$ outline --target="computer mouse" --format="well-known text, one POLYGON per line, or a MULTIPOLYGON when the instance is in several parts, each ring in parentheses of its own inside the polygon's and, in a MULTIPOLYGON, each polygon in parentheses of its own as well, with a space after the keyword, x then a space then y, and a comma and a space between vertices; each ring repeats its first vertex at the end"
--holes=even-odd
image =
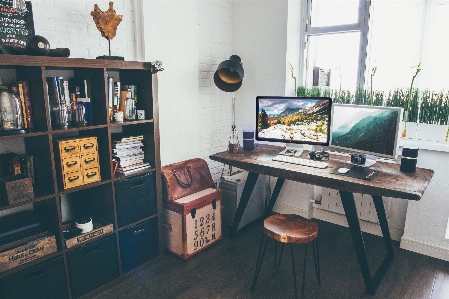
POLYGON ((347 173, 350 169, 342 167, 343 168, 339 168, 338 171, 340 173, 347 173))

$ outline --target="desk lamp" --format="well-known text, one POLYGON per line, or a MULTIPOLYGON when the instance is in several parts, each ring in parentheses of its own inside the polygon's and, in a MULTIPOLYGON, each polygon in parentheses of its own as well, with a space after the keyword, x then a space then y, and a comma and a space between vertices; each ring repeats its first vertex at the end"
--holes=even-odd
POLYGON ((241 58, 236 55, 231 55, 229 59, 224 61, 219 64, 216 71, 214 75, 214 82, 217 87, 222 90, 226 92, 232 92, 232 128, 229 146, 229 152, 234 153, 238 152, 238 134, 236 129, 235 120, 235 101, 234 92, 236 91, 241 87, 244 75, 244 70, 241 62, 241 58))

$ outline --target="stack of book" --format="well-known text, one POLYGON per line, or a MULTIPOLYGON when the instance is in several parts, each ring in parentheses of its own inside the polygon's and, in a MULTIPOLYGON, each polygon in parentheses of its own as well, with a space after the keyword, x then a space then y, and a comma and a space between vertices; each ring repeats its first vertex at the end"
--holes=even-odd
POLYGON ((150 168, 150 164, 144 161, 144 152, 142 148, 143 146, 142 139, 143 141, 143 136, 142 135, 138 136, 120 137, 113 137, 112 145, 113 149, 113 159, 117 162, 117 167, 116 172, 120 174, 127 175, 135 172, 144 170, 150 168))

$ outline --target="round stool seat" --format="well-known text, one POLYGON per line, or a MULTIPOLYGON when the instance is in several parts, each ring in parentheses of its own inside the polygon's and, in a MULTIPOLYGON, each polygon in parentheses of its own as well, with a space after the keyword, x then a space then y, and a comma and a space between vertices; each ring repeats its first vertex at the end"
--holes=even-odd
POLYGON ((266 218, 264 221, 264 233, 271 238, 278 241, 283 243, 294 244, 302 244, 310 242, 314 240, 318 235, 318 226, 315 222, 293 214, 276 214, 266 218))

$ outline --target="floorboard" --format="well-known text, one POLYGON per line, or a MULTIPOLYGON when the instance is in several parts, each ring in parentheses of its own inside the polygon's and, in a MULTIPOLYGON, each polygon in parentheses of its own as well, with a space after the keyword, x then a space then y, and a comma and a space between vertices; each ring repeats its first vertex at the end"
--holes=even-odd
MULTIPOLYGON (((139 299, 143 298, 162 299, 218 298, 229 299, 294 298, 293 278, 289 251, 285 251, 279 269, 274 269, 274 242, 269 242, 257 285, 254 293, 249 292, 255 266, 262 230, 261 223, 232 239, 225 236, 220 241, 186 261, 168 253, 164 259, 155 265, 144 267, 139 271, 134 271, 132 277, 104 292, 94 299, 139 299)), ((317 220, 319 227, 319 243, 322 285, 318 285, 314 272, 312 247, 309 246, 307 265, 305 297, 317 299, 346 299, 350 298, 389 299, 449 299, 449 262, 439 260, 401 249, 398 242, 394 242, 395 258, 384 280, 375 295, 370 295, 366 292, 348 228, 317 220)), ((386 253, 383 241, 380 237, 364 233, 364 238, 372 273, 386 253)), ((303 247, 299 246, 295 252, 295 257, 299 287, 301 282, 303 253, 303 247)))

